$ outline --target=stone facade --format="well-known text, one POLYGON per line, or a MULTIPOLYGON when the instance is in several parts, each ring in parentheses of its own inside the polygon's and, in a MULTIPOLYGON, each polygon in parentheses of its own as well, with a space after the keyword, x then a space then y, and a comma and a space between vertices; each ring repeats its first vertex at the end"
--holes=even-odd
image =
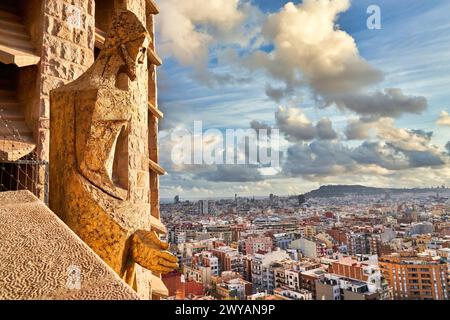
MULTIPOLYGON (((25 34, 29 35, 29 41, 39 62, 35 65, 28 65, 14 70, 18 75, 17 85, 13 89, 16 93, 16 97, 25 120, 26 126, 30 129, 35 146, 33 158, 38 161, 48 162, 49 158, 50 128, 50 112, 49 97, 50 91, 77 78, 88 69, 94 60, 95 16, 95 0, 43 0, 25 1, 21 0, 13 1, 7 0, 1 9, 8 18, 11 11, 11 18, 19 30, 23 29, 25 34), (22 18, 16 21, 16 17, 22 18)), ((41 165, 36 176, 37 187, 32 190, 40 199, 44 200, 45 167, 41 165)), ((19 37, 18 41, 22 41, 19 37)))
MULTIPOLYGON (((19 27, 29 36, 29 43, 33 48, 33 53, 38 63, 21 67, 15 66, 14 72, 18 74, 18 81, 14 90, 17 94, 17 99, 20 103, 26 124, 32 133, 36 160, 43 161, 49 161, 50 126, 50 110, 49 97, 50 91, 76 79, 90 67, 94 60, 96 41, 98 34, 102 28, 105 32, 110 25, 112 14, 119 8, 125 8, 135 13, 147 28, 153 38, 153 16, 158 10, 153 0, 37 0, 31 1, 19 0, 15 1, 5 0, 0 9, 8 17, 12 11, 16 20, 20 17, 19 27)), ((157 119, 146 118, 142 116, 142 128, 136 128, 130 137, 132 146, 144 153, 148 153, 148 144, 141 140, 135 139, 145 130, 154 142, 149 143, 153 161, 157 162, 157 119), (148 130, 149 125, 154 130, 148 130)), ((148 78, 139 89, 141 93, 149 96, 149 101, 157 108, 156 93, 156 70, 154 65, 150 65, 142 72, 142 76, 148 78)), ((153 197, 159 198, 157 179, 145 178, 149 174, 144 171, 131 173, 138 176, 136 180, 139 184, 141 189, 136 191, 138 197, 150 197, 146 191, 150 182, 155 187, 152 192, 153 197)), ((40 199, 44 200, 44 174, 42 170, 38 176, 38 187, 33 191, 40 199)), ((145 164, 147 157, 142 159, 136 158, 137 163, 141 162, 143 167, 148 168, 145 164)), ((154 42, 150 44, 154 51, 154 42)), ((157 216, 156 208, 153 215, 157 216)), ((159 202, 155 198, 153 203, 159 202)))
MULTIPOLYGON (((137 81, 127 83, 134 110, 132 120, 126 131, 126 143, 128 148, 117 167, 126 167, 126 172, 119 173, 120 184, 126 192, 127 203, 131 203, 135 211, 143 214, 136 219, 141 222, 133 223, 120 221, 112 230, 126 230, 123 234, 124 240, 121 256, 128 254, 131 241, 136 246, 140 246, 149 241, 164 249, 165 244, 158 243, 158 238, 149 232, 165 233, 167 229, 160 223, 159 208, 159 175, 166 173, 158 164, 158 122, 162 115, 157 106, 157 86, 156 67, 162 63, 155 52, 154 36, 154 16, 159 11, 153 0, 4 0, 0 6, 0 10, 6 9, 6 14, 0 16, 9 17, 10 12, 14 12, 14 23, 21 23, 18 27, 29 35, 29 41, 33 49, 15 60, 19 80, 15 89, 22 108, 26 125, 30 129, 35 147, 28 147, 27 152, 33 151, 35 160, 49 163, 50 170, 54 165, 51 158, 51 141, 70 140, 70 136, 51 137, 50 130, 55 125, 50 119, 58 116, 50 111, 50 92, 69 84, 87 72, 105 44, 105 37, 111 26, 113 14, 123 10, 128 10, 133 13, 148 32, 149 37, 148 54, 136 70, 137 81), (145 237, 130 237, 138 229, 149 231, 145 237), (124 227, 127 223, 133 226, 124 227)), ((146 263, 142 257, 134 257, 142 263, 133 265, 132 275, 138 275, 132 281, 123 270, 124 261, 108 261, 104 254, 103 259, 121 276, 125 278, 144 298, 157 297, 165 294, 166 290, 159 280, 159 272, 148 274, 147 269, 154 267, 151 263, 146 263)), ((32 176, 36 178, 37 187, 30 189, 40 200, 46 200, 46 166, 40 166, 37 173, 32 176)), ((58 215, 76 231, 79 225, 70 220, 61 209, 64 205, 54 192, 50 192, 50 202, 58 215)), ((67 127, 58 133, 66 134, 67 127)), ((93 209, 94 215, 100 212, 93 209)), ((60 182, 56 179, 56 186, 60 182)))

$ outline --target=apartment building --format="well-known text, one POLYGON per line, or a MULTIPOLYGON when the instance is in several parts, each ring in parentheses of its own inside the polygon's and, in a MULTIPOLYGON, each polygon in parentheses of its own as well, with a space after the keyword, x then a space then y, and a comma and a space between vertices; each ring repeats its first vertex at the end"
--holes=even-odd
POLYGON ((370 293, 367 283, 359 281, 336 275, 327 274, 322 278, 316 281, 316 299, 319 300, 378 300, 380 294, 371 292, 370 293))
POLYGON ((236 299, 245 300, 248 296, 252 294, 252 283, 242 279, 240 274, 231 271, 227 271, 222 273, 221 277, 213 277, 212 280, 213 285, 215 288, 216 293, 219 299, 236 299))
POLYGON ((327 245, 324 241, 314 238, 301 238, 291 242, 290 247, 292 249, 300 250, 304 257, 315 259, 322 257, 326 255, 328 250, 327 245))
POLYGON ((253 287, 254 292, 267 292, 272 293, 276 286, 274 271, 274 263, 279 262, 283 260, 290 260, 290 258, 286 251, 281 250, 277 250, 266 254, 257 254, 253 255, 252 264, 252 272, 251 276, 253 287))
POLYGON ((346 245, 347 243, 347 230, 341 228, 334 227, 326 231, 339 245, 346 245))
POLYGON ((367 233, 356 233, 350 232, 352 233, 347 234, 347 246, 348 254, 351 255, 364 254, 368 254, 370 251, 370 242, 369 237, 367 233))
POLYGON ((308 291, 312 292, 313 298, 314 300, 318 299, 316 297, 316 285, 317 281, 322 279, 325 275, 326 271, 321 268, 314 268, 316 269, 311 269, 306 271, 302 271, 301 273, 300 280, 300 288, 308 291))
POLYGON ((216 238, 223 239, 224 242, 229 243, 233 242, 235 239, 236 230, 232 229, 231 226, 213 225, 207 225, 204 227, 204 231, 203 233, 205 237, 210 238, 216 238))
POLYGON ((295 240, 295 234, 293 233, 279 233, 277 234, 273 234, 272 239, 274 248, 275 246, 284 250, 288 248, 292 241, 295 240))
POLYGON ((260 236, 262 237, 250 237, 246 239, 241 242, 241 249, 243 254, 251 255, 260 251, 267 252, 268 252, 272 251, 273 243, 272 244, 272 239, 269 237, 264 237, 260 236))
POLYGON ((414 252, 402 252, 380 257, 379 262, 383 275, 388 281, 393 290, 394 299, 399 300, 448 300, 450 292, 448 274, 448 262, 438 256, 432 257, 428 255, 419 255, 414 252))
POLYGON ((232 248, 228 246, 223 246, 210 250, 218 259, 219 267, 221 272, 226 271, 231 271, 243 274, 244 268, 243 256, 239 252, 237 249, 232 248))
POLYGON ((312 237, 316 234, 316 226, 312 225, 307 225, 303 226, 300 226, 299 229, 300 232, 302 237, 307 237, 305 238, 312 237))
POLYGON ((276 289, 278 287, 282 287, 286 285, 286 271, 287 271, 285 267, 281 265, 272 265, 273 269, 275 285, 276 289))
POLYGON ((215 276, 219 275, 219 259, 212 252, 208 251, 202 251, 201 253, 197 253, 193 258, 193 264, 195 264, 204 267, 210 268, 211 272, 211 275, 215 276))
POLYGON ((283 300, 312 300, 313 298, 312 299, 313 296, 311 292, 306 290, 301 289, 297 291, 291 290, 287 288, 276 288, 274 291, 274 296, 283 300))
POLYGON ((169 230, 168 238, 168 242, 174 244, 182 244, 186 242, 186 232, 182 229, 176 228, 172 228, 174 229, 169 230))
POLYGON ((424 221, 426 222, 415 223, 411 224, 411 225, 408 231, 407 230, 407 235, 414 236, 412 235, 432 234, 434 230, 433 224, 430 222, 424 221))
POLYGON ((367 281, 370 274, 367 270, 368 265, 360 262, 356 260, 351 257, 347 256, 348 257, 343 257, 338 260, 332 261, 329 269, 329 273, 331 273, 342 276, 362 281, 367 281))
POLYGON ((347 256, 332 262, 329 268, 329 273, 350 279, 366 283, 368 287, 369 292, 378 293, 380 300, 388 300, 392 299, 392 291, 387 281, 384 277, 378 265, 373 264, 366 261, 361 262, 347 256))
POLYGON ((210 284, 212 274, 211 269, 211 267, 196 265, 184 265, 183 268, 183 274, 185 277, 186 281, 191 281, 195 282, 200 283, 204 286, 206 286, 210 284))

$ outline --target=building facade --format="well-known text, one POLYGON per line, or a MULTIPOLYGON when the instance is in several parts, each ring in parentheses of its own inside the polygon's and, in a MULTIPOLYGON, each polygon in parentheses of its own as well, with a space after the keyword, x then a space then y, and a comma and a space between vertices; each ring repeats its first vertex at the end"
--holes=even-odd
POLYGON ((424 255, 420 256, 412 252, 407 252, 403 253, 397 253, 387 256, 382 257, 378 260, 383 273, 393 290, 394 299, 399 300, 448 300, 450 291, 449 287, 448 270, 448 264, 439 257, 434 258, 429 256, 424 255))

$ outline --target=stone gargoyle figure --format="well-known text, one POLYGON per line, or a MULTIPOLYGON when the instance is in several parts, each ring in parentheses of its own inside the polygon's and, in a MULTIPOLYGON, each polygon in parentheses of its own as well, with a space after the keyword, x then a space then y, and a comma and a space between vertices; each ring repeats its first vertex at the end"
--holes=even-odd
POLYGON ((149 195, 149 177, 147 121, 148 117, 146 90, 147 80, 146 65, 147 49, 151 40, 148 32, 135 14, 125 10, 116 13, 103 48, 93 65, 75 81, 52 91, 50 97, 51 115, 50 160, 50 208, 86 243, 129 284, 136 288, 136 264, 157 274, 166 273, 178 267, 177 258, 168 251, 168 244, 160 241, 158 235, 152 228, 149 195))

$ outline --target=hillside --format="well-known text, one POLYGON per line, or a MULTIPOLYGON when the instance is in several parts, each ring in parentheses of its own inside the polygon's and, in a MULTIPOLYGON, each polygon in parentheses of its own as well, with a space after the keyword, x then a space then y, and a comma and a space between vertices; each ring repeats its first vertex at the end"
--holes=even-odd
POLYGON ((368 187, 359 185, 328 185, 326 186, 322 186, 318 189, 312 191, 305 194, 305 198, 313 198, 336 197, 341 197, 349 195, 380 195, 388 193, 388 194, 411 193, 441 192, 449 189, 441 188, 415 188, 411 189, 385 188, 368 187))

